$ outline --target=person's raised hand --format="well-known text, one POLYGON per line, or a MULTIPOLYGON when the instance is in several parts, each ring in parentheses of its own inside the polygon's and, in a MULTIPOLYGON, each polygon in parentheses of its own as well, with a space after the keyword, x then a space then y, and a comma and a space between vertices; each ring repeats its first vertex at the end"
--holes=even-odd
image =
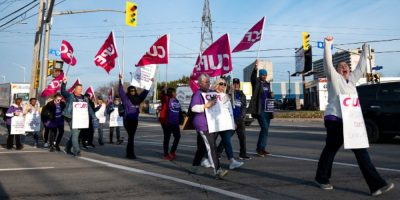
POLYGON ((333 41, 334 39, 334 37, 332 36, 329 36, 325 37, 325 40, 328 41, 333 41))

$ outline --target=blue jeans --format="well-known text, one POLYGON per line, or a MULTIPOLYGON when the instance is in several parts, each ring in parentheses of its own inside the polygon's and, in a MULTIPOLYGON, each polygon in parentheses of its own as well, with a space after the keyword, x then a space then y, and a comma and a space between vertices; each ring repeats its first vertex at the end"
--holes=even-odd
POLYGON ((257 150, 265 150, 267 145, 268 137, 268 131, 270 124, 270 113, 266 112, 262 112, 258 117, 258 122, 260 126, 261 130, 260 131, 258 140, 257 145, 257 150))
POLYGON ((70 137, 66 145, 65 149, 67 153, 71 153, 76 156, 77 155, 80 153, 79 141, 79 137, 80 131, 79 129, 72 129, 72 120, 67 120, 67 121, 69 125, 71 130, 70 133, 70 137), (72 149, 74 151, 71 151, 71 147, 72 149))
POLYGON ((228 131, 224 131, 215 133, 215 141, 217 138, 219 134, 221 136, 221 140, 217 148, 217 153, 219 157, 222 152, 224 148, 227 156, 227 159, 230 160, 233 158, 233 148, 231 142, 231 138, 234 132, 233 130, 226 130, 228 131))

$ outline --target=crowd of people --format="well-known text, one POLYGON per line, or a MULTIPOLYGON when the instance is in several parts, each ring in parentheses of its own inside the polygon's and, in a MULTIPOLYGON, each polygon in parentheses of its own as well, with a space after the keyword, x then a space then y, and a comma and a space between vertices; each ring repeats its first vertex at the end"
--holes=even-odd
MULTIPOLYGON (((264 69, 258 69, 256 64, 251 76, 252 96, 249 105, 246 105, 246 97, 240 89, 240 80, 235 77, 230 85, 225 78, 217 78, 211 88, 210 77, 206 74, 201 74, 198 79, 199 89, 193 94, 187 114, 183 115, 180 103, 177 99, 175 89, 166 87, 162 89, 160 97, 162 105, 159 117, 160 125, 164 134, 163 143, 163 159, 172 161, 179 156, 178 148, 181 137, 181 125, 187 122, 192 125, 197 134, 197 147, 190 171, 197 174, 202 167, 210 167, 214 169, 214 174, 217 179, 221 179, 228 174, 228 170, 221 167, 220 159, 224 149, 229 165, 229 170, 237 169, 244 165, 244 161, 251 159, 247 153, 246 136, 244 121, 247 112, 257 119, 260 127, 257 144, 255 148, 258 156, 262 158, 271 154, 267 150, 269 127, 273 114, 270 102, 273 97, 270 84, 267 80, 268 72, 264 69), (219 106, 218 111, 230 113, 230 119, 224 119, 233 121, 233 126, 216 131, 210 128, 208 111, 215 106, 219 106), (240 143, 238 160, 234 157, 231 139, 235 132, 240 143), (171 134, 173 138, 172 146, 170 147, 171 134), (203 94, 214 94, 209 98, 203 94)), ((69 138, 64 150, 68 154, 75 156, 81 156, 81 148, 96 147, 93 143, 95 130, 98 132, 98 145, 104 145, 103 130, 106 126, 107 115, 114 113, 123 119, 123 126, 128 135, 125 157, 129 159, 136 159, 134 140, 139 121, 140 105, 145 99, 149 91, 144 89, 140 94, 135 86, 129 86, 125 91, 122 82, 123 75, 119 75, 119 96, 115 96, 112 102, 104 102, 101 98, 94 103, 88 94, 82 94, 82 85, 77 84, 71 94, 66 91, 67 78, 62 81, 61 94, 56 94, 48 100, 41 110, 41 119, 44 126, 44 146, 48 147, 50 151, 61 151, 60 146, 64 133, 65 122, 70 126, 69 138), (89 116, 89 127, 83 129, 73 128, 73 105, 77 102, 86 102, 89 116)), ((325 43, 324 65, 328 80, 329 99, 325 114, 324 121, 327 132, 326 145, 321 154, 318 165, 315 180, 321 189, 326 190, 334 189, 329 180, 331 176, 332 164, 336 153, 343 144, 343 125, 338 96, 342 94, 357 94, 355 84, 365 71, 367 46, 364 44, 360 62, 352 73, 349 67, 345 62, 341 62, 334 68, 330 48, 333 38, 327 36, 325 43)), ((395 184, 386 182, 379 174, 372 163, 365 148, 352 149, 356 157, 359 166, 373 196, 377 196, 392 189, 395 184)), ((26 106, 22 107, 20 98, 17 98, 7 111, 6 120, 8 133, 7 148, 11 149, 15 140, 17 151, 23 148, 20 136, 10 134, 11 121, 13 117, 39 110, 36 99, 32 97, 26 106)), ((110 126, 109 143, 114 144, 113 137, 115 131, 117 144, 123 144, 120 126, 110 126)), ((38 146, 39 132, 32 132, 34 142, 34 146, 38 146)))

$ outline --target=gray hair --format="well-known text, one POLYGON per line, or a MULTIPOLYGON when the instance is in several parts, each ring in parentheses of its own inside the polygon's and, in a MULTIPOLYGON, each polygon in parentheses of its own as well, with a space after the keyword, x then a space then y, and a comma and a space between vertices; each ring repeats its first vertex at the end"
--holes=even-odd
POLYGON ((205 78, 209 79, 210 78, 208 74, 203 73, 199 75, 201 76, 198 77, 198 82, 200 85, 201 80, 203 80, 205 78))

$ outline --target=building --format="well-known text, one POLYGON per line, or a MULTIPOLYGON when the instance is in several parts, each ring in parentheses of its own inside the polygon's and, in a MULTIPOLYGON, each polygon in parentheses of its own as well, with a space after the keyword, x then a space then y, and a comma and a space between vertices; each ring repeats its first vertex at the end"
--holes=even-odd
MULTIPOLYGON (((359 52, 360 53, 361 53, 361 49, 351 49, 353 50, 335 52, 332 57, 333 64, 335 67, 338 63, 343 61, 347 63, 350 67, 352 71, 355 69, 360 58, 359 52)), ((318 80, 321 78, 326 78, 326 77, 323 65, 323 59, 319 59, 313 63, 314 80, 318 80)), ((371 53, 372 58, 371 61, 370 66, 375 66, 375 57, 374 53, 371 53)), ((367 73, 370 73, 371 71, 370 67, 367 68, 367 73)))
POLYGON ((269 81, 273 81, 273 66, 271 61, 261 60, 257 60, 255 61, 243 69, 243 81, 246 82, 250 82, 250 78, 253 70, 255 66, 256 62, 258 62, 258 69, 266 69, 268 73, 267 80, 269 81))

